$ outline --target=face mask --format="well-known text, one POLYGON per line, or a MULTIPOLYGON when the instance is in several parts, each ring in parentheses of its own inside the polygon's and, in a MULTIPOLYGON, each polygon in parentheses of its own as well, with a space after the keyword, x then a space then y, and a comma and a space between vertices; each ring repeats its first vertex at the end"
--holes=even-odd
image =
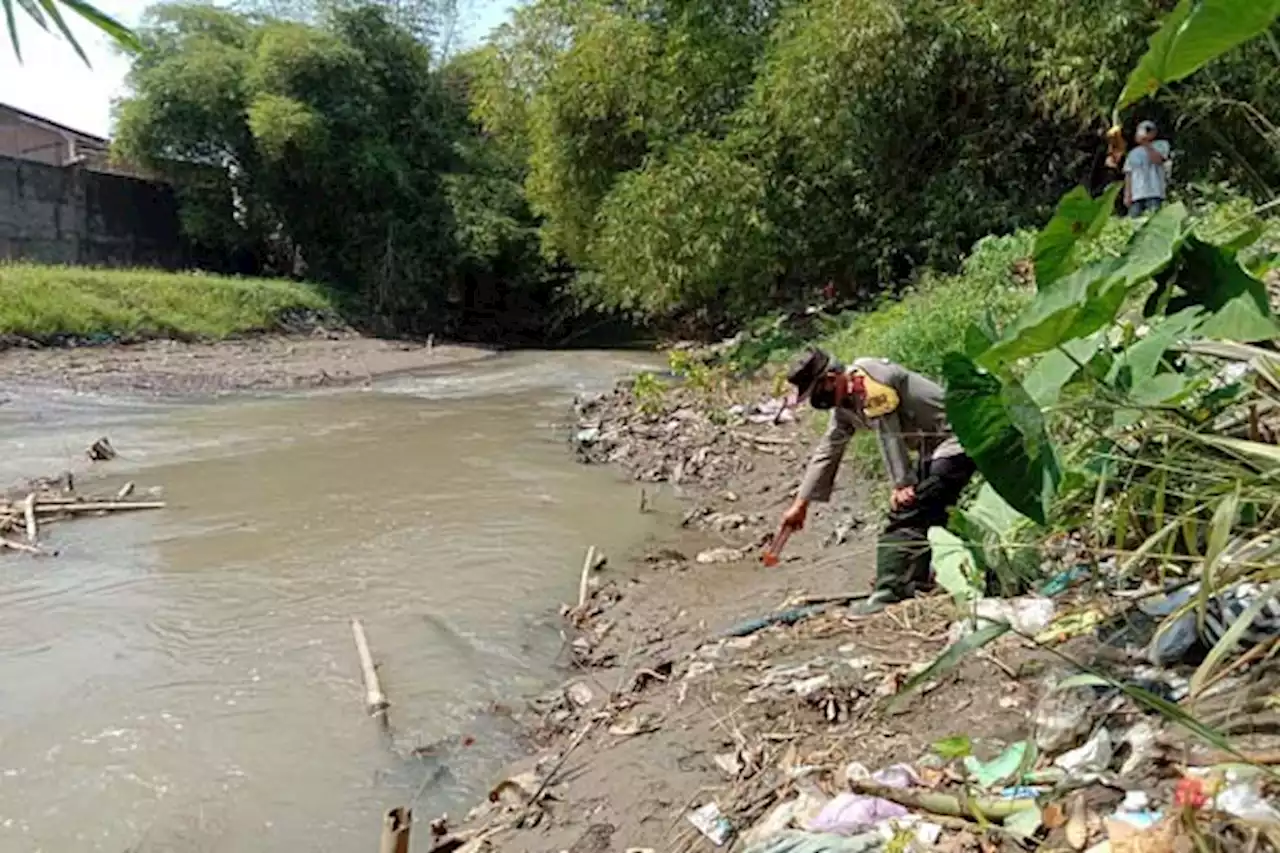
POLYGON ((824 384, 814 390, 811 394, 810 399, 810 403, 813 408, 821 410, 827 410, 835 407, 836 397, 836 393, 834 383, 829 384, 824 384))

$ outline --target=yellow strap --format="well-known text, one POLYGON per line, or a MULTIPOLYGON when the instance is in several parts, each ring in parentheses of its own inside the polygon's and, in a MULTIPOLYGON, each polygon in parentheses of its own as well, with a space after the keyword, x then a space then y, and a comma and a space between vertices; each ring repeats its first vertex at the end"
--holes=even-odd
POLYGON ((871 378, 862 369, 855 369, 854 373, 862 378, 865 391, 863 410, 866 417, 871 418, 883 417, 896 411, 900 404, 900 399, 896 390, 889 386, 880 383, 871 378))

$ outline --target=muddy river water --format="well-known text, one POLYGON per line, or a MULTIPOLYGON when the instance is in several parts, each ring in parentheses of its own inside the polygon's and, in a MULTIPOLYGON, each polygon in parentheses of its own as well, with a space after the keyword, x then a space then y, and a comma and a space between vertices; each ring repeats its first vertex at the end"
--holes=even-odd
POLYGON ((86 470, 82 449, 100 435, 109 435, 121 458, 80 475, 82 492, 106 491, 127 480, 162 490, 168 510, 65 523, 48 531, 59 557, 0 556, 0 851, 362 851, 376 848, 381 812, 420 793, 418 816, 462 815, 516 749, 508 726, 486 709, 539 688, 556 676, 558 604, 575 597, 582 552, 589 542, 615 553, 635 545, 657 522, 636 512, 637 490, 606 469, 572 464, 564 446, 567 404, 576 391, 605 389, 618 376, 652 363, 645 355, 577 353, 518 353, 376 384, 372 388, 206 402, 145 402, 9 390, 0 414, 0 484, 73 467, 86 470), (363 619, 391 701, 394 742, 389 746, 366 715, 349 619, 363 619), (408 755, 413 746, 442 743, 426 761, 408 755))

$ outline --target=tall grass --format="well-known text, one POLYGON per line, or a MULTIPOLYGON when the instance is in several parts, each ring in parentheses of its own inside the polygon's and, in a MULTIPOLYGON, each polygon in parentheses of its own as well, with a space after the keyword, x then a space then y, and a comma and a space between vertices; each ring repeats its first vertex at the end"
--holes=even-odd
POLYGON ((0 333, 47 340, 58 336, 147 338, 164 337, 222 339, 235 335, 278 328, 282 316, 292 310, 333 311, 331 300, 312 286, 291 281, 225 277, 198 273, 173 273, 144 269, 115 270, 16 263, 0 265, 0 333))
MULTIPOLYGON (((885 295, 872 309, 840 316, 834 329, 816 343, 846 362, 859 357, 884 357, 929 377, 940 378, 942 357, 949 351, 961 349, 966 329, 973 323, 992 323, 999 328, 1030 301, 1035 287, 1026 274, 1034 245, 1035 233, 1023 231, 1010 236, 989 237, 979 242, 956 275, 946 275, 929 272, 905 292, 885 295)), ((873 434, 857 434, 849 450, 851 459, 863 469, 879 473, 882 469, 880 452, 873 434)))
POLYGON ((848 314, 839 319, 839 326, 818 343, 845 361, 864 356, 884 357, 927 376, 940 377, 943 354, 961 348, 968 325, 989 317, 999 327, 1025 306, 1033 294, 1033 284, 1020 270, 1030 268, 1028 262, 1034 246, 1034 232, 1020 232, 1009 236, 986 238, 977 244, 957 275, 943 275, 930 272, 905 292, 886 295, 870 310, 848 314))

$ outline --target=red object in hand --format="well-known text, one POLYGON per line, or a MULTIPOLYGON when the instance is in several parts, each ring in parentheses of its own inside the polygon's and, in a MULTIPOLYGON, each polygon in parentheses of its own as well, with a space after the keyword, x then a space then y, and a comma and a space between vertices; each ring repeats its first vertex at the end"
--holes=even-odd
POLYGON ((790 526, 784 525, 779 530, 763 555, 762 560, 765 566, 772 567, 779 565, 781 552, 792 531, 790 526))

